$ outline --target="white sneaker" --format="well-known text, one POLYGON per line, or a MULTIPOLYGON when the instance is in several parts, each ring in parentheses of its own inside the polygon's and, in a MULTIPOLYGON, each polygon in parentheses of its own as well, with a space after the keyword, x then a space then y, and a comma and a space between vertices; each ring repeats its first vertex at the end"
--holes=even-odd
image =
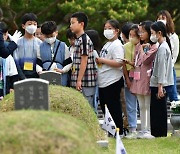
POLYGON ((137 139, 137 133, 138 132, 134 131, 125 136, 126 139, 137 139))
POLYGON ((155 137, 151 135, 150 131, 142 131, 141 133, 140 131, 137 137, 139 139, 154 139, 155 137))
POLYGON ((138 140, 139 139, 142 139, 144 135, 144 131, 139 131, 137 135, 138 140))

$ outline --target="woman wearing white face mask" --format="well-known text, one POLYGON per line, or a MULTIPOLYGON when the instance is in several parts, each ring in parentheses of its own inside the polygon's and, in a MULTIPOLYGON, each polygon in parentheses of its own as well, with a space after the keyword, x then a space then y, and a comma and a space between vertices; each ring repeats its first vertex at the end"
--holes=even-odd
POLYGON ((100 103, 103 113, 105 113, 105 104, 107 104, 107 106, 117 127, 120 128, 120 134, 123 134, 123 124, 121 107, 120 100, 120 90, 123 85, 121 81, 123 74, 122 68, 123 64, 122 60, 124 57, 124 50, 122 46, 121 42, 118 38, 119 34, 119 22, 115 20, 109 20, 105 23, 104 28, 104 35, 108 40, 108 41, 103 47, 100 53, 100 58, 97 58, 96 61, 99 67, 98 68, 98 77, 99 93, 100 103))
POLYGON ((148 21, 144 21, 139 24, 139 29, 140 43, 136 45, 134 57, 134 67, 133 80, 130 89, 131 92, 136 95, 137 98, 139 103, 140 112, 141 128, 141 132, 140 130, 136 138, 143 138, 150 139, 155 138, 151 135, 150 128, 150 101, 151 95, 150 86, 150 79, 153 62, 154 59, 157 51, 157 47, 155 43, 153 43, 150 39, 151 33, 150 29, 151 25, 154 22, 148 21))
POLYGON ((159 46, 154 62, 153 70, 152 75, 150 80, 151 94, 150 116, 151 124, 151 134, 156 137, 163 137, 167 136, 167 113, 166 102, 167 104, 166 94, 164 89, 166 89, 170 86, 174 84, 173 77, 173 71, 172 60, 171 49, 170 51, 171 46, 170 41, 167 35, 165 25, 161 22, 156 22, 152 24, 151 29, 151 41, 155 43, 158 41, 159 45, 159 46))
POLYGON ((22 18, 22 27, 25 31, 25 32, 24 36, 20 38, 17 42, 18 47, 14 53, 14 57, 18 71, 19 79, 21 80, 27 78, 38 78, 38 72, 42 70, 41 69, 39 70, 38 64, 40 65, 39 61, 36 59, 41 58, 37 55, 39 55, 39 46, 42 41, 35 37, 34 36, 35 31, 36 33, 37 25, 37 17, 35 14, 31 13, 26 13, 22 18))
POLYGON ((157 20, 163 22, 166 26, 167 31, 167 35, 168 35, 170 40, 172 51, 172 55, 173 61, 172 59, 173 65, 173 69, 174 81, 174 85, 168 88, 167 91, 168 96, 170 101, 172 102, 173 101, 178 101, 177 91, 176 82, 176 73, 174 67, 174 63, 175 65, 179 52, 179 40, 178 36, 175 32, 174 27, 174 23, 170 14, 167 10, 161 10, 157 15, 157 20))
POLYGON ((131 65, 134 63, 135 46, 140 42, 140 38, 138 34, 138 26, 137 24, 133 24, 130 29, 129 36, 129 42, 124 45, 125 53, 125 58, 124 62, 123 70, 125 81, 125 95, 126 105, 127 115, 129 127, 129 131, 130 133, 125 137, 129 139, 136 138, 137 136, 136 127, 137 129, 137 99, 135 95, 130 92, 130 89, 133 78, 134 70, 134 66, 131 65))

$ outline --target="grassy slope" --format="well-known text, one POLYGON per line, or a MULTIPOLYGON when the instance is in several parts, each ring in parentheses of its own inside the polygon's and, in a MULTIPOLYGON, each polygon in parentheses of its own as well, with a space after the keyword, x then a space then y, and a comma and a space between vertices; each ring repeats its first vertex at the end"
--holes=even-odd
POLYGON ((0 120, 0 153, 7 154, 12 154, 16 153, 21 154, 77 154, 84 154, 84 153, 88 154, 101 153, 101 149, 97 146, 92 134, 88 132, 88 128, 83 122, 72 117, 61 113, 50 112, 44 111, 15 111, 13 112, 1 113, 0 120))
MULTIPOLYGON (((82 94, 73 89, 65 87, 55 86, 50 86, 50 101, 51 111, 60 112, 62 112, 68 114, 81 120, 86 123, 87 127, 88 127, 90 132, 95 136, 96 136, 96 139, 99 140, 104 138, 104 134, 100 127, 99 126, 97 118, 95 114, 85 98, 84 98, 82 94)), ((4 100, 0 103, 0 110, 1 112, 5 112, 14 110, 14 107, 13 94, 9 94, 11 95, 7 95, 4 100)))

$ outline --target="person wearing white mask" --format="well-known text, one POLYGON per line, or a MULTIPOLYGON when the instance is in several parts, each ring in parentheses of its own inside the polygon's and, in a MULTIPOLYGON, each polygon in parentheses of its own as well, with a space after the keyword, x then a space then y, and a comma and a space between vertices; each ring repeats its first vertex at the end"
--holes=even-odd
POLYGON ((129 42, 124 45, 125 53, 125 57, 124 61, 125 63, 123 67, 124 76, 125 80, 125 94, 126 106, 128 121, 129 127, 129 131, 130 133, 125 137, 129 139, 136 138, 137 138, 137 134, 136 130, 137 126, 137 99, 135 95, 134 95, 130 92, 130 88, 132 83, 134 72, 134 65, 132 65, 134 62, 135 46, 140 42, 140 38, 138 34, 139 30, 138 28, 138 24, 133 24, 130 29, 129 36, 129 42))
POLYGON ((98 65, 98 77, 99 95, 101 108, 104 114, 105 114, 105 104, 106 104, 110 112, 115 123, 117 128, 120 128, 120 133, 122 136, 123 132, 123 126, 122 111, 120 101, 120 91, 123 84, 122 80, 123 76, 123 70, 122 70, 124 55, 124 51, 123 46, 120 40, 118 39, 120 30, 119 29, 119 22, 116 20, 107 20, 104 26, 104 35, 108 41, 103 47, 100 53, 100 57, 95 59, 98 65))
POLYGON ((165 25, 161 22, 154 22, 151 26, 151 38, 150 36, 151 41, 155 43, 158 42, 159 44, 158 50, 154 61, 152 75, 150 79, 151 94, 151 98, 150 113, 151 134, 156 137, 166 137, 167 135, 167 103, 166 92, 167 88, 173 85, 174 84, 173 77, 173 68, 172 63, 171 46, 170 41, 167 35, 166 29, 165 25))
POLYGON ((167 34, 170 40, 172 51, 172 55, 173 71, 174 81, 174 85, 170 86, 169 87, 168 89, 167 87, 167 92, 170 102, 177 101, 178 101, 178 97, 176 83, 176 72, 174 66, 176 62, 179 52, 179 38, 177 34, 175 32, 174 23, 170 14, 167 10, 160 10, 162 11, 158 12, 157 17, 157 21, 159 21, 163 22, 166 26, 167 34))
POLYGON ((42 25, 41 30, 45 37, 45 38, 44 42, 40 45, 40 55, 42 62, 43 69, 47 71, 55 71, 60 72, 62 73, 61 80, 61 85, 66 86, 67 86, 68 77, 68 73, 66 73, 70 70, 66 69, 62 69, 68 64, 73 62, 72 61, 70 57, 70 52, 66 44, 56 38, 58 34, 57 27, 56 23, 53 21, 47 21, 42 25))
POLYGON ((37 17, 35 14, 31 13, 26 13, 22 18, 22 27, 25 31, 25 32, 24 36, 20 38, 17 42, 17 48, 14 52, 14 58, 18 72, 19 78, 19 80, 22 80, 28 78, 38 78, 38 72, 41 71, 40 67, 38 67, 40 64, 38 59, 39 57, 39 46, 41 42, 41 40, 35 37, 34 34, 36 32, 37 26, 37 17))

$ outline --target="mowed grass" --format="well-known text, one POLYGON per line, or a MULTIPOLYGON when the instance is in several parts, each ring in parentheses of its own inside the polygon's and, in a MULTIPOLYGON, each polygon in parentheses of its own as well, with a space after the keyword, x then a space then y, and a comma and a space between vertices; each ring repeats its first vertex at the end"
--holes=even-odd
MULTIPOLYGON (((93 110, 90 106, 88 102, 81 93, 71 88, 59 86, 53 86, 51 85, 49 89, 50 101, 50 110, 58 113, 61 112, 72 116, 78 119, 83 121, 87 126, 89 128, 89 132, 90 132, 95 136, 97 140, 101 140, 104 139, 104 134, 102 130, 99 126, 99 123, 96 115, 93 110)), ((13 111, 14 109, 14 93, 7 95, 0 104, 0 112, 4 112, 13 111)))
POLYGON ((3 154, 93 154, 98 153, 96 154, 101 154, 102 149, 96 144, 96 140, 93 135, 89 131, 89 130, 85 123, 73 117, 66 114, 47 111, 25 111, 16 111, 1 113, 0 120, 0 153, 3 154))
MULTIPOLYGON (((151 140, 143 139, 136 139, 130 140, 126 139, 122 139, 122 141, 125 147, 128 154, 180 154, 180 138, 176 137, 174 137, 168 136, 170 137, 162 138, 156 138, 151 140)), ((115 153, 116 143, 115 139, 111 138, 109 138, 109 149, 104 150, 107 151, 111 154, 115 153)))

